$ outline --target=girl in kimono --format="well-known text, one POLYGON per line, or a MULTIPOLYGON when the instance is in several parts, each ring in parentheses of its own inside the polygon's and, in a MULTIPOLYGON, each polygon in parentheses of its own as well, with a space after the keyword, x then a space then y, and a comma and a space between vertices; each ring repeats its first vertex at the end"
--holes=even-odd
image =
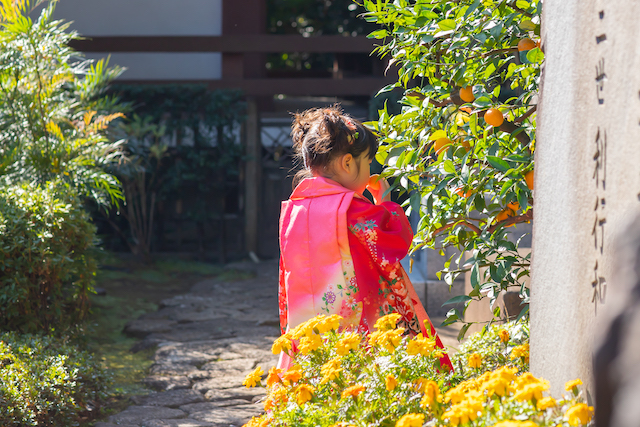
MULTIPOLYGON (((280 219, 280 251, 279 309, 282 333, 320 314, 342 316, 341 326, 369 334, 378 318, 391 313, 402 315, 397 324, 414 337, 419 333, 437 335, 400 262, 407 255, 414 234, 402 207, 391 201, 389 194, 383 194, 390 187, 385 179, 370 175, 370 164, 378 148, 377 137, 368 129, 335 107, 312 109, 295 116, 292 131, 294 151, 305 168, 296 176, 297 183, 289 200, 283 202, 280 219), (363 194, 367 189, 376 203, 371 203, 363 194)), ((278 368, 285 369, 289 366, 288 355, 282 353, 278 368)), ((452 367, 446 352, 441 361, 442 366, 452 367)), ((436 337, 438 347, 443 348, 440 339, 436 337)))

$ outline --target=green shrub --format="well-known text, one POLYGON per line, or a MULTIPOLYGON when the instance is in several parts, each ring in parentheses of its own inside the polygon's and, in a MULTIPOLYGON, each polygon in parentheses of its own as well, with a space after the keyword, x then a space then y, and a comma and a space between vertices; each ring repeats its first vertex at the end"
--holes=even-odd
POLYGON ((81 413, 94 408, 97 400, 103 399, 108 377, 91 355, 60 339, 30 335, 18 335, 14 333, 0 333, 0 426, 76 426, 78 417, 81 413))
POLYGON ((92 289, 92 282, 96 269, 95 255, 95 227, 91 222, 80 201, 73 193, 61 194, 52 182, 46 186, 26 185, 0 188, 0 329, 27 332, 63 330, 83 319, 88 309, 88 296, 92 289))
POLYGON ((78 38, 78 34, 68 29, 70 24, 53 18, 57 1, 37 0, 14 1, 2 0, 0 4, 0 138, 0 174, 7 183, 18 184, 24 182, 36 182, 42 185, 55 179, 101 205, 107 205, 123 198, 118 180, 106 171, 109 166, 120 161, 122 145, 107 138, 107 129, 110 122, 122 116, 116 99, 105 95, 107 84, 121 73, 121 68, 108 67, 106 61, 84 60, 83 55, 69 47, 69 43, 78 38))

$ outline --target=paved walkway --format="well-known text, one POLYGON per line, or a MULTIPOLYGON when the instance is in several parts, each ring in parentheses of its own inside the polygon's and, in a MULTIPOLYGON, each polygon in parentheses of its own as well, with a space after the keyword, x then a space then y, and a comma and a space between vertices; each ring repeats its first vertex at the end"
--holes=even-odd
MULTIPOLYGON (((276 260, 259 264, 245 263, 232 265, 228 267, 255 271, 256 277, 249 280, 227 283, 216 280, 205 280, 195 285, 190 293, 162 301, 158 312, 147 314, 127 325, 126 333, 143 338, 136 346, 138 350, 157 346, 149 377, 144 380, 147 386, 158 391, 146 396, 132 398, 134 404, 121 413, 110 416, 107 422, 98 422, 95 427, 218 427, 241 426, 253 416, 262 413, 262 405, 258 402, 265 393, 264 388, 246 388, 241 384, 246 375, 259 365, 266 371, 278 361, 270 351, 273 340, 279 336, 277 292, 278 268, 276 260)), ((453 331, 441 330, 441 335, 446 345, 454 344, 453 331)))

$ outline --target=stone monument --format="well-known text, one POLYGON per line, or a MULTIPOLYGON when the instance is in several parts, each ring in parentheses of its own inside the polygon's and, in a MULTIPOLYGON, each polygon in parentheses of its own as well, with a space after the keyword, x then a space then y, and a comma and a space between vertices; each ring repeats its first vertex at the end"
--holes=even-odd
POLYGON ((640 2, 629 0, 610 2, 603 0, 551 0, 544 3, 541 38, 545 57, 537 120, 538 135, 535 150, 535 181, 531 283, 531 369, 533 374, 551 381, 553 395, 561 395, 565 381, 580 377, 587 386, 589 400, 593 394, 592 365, 594 330, 607 300, 607 289, 613 266, 612 245, 618 229, 640 208, 640 66, 640 26, 636 23, 640 12, 640 2))

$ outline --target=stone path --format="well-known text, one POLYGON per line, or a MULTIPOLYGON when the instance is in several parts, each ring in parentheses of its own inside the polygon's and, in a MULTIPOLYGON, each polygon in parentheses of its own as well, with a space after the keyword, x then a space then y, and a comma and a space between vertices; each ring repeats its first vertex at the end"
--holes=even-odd
MULTIPOLYGON (((261 399, 265 394, 264 388, 247 388, 242 385, 245 376, 259 365, 267 372, 278 360, 271 352, 272 341, 279 336, 278 304, 277 299, 278 261, 266 261, 259 264, 247 263, 229 265, 230 268, 255 271, 256 277, 249 280, 227 283, 216 280, 205 280, 195 285, 189 293, 162 301, 159 309, 127 324, 124 332, 142 339, 135 347, 134 351, 157 346, 149 376, 144 381, 148 387, 158 391, 147 396, 131 398, 134 404, 121 413, 109 417, 107 422, 98 422, 94 427, 218 427, 241 426, 253 416, 262 413, 261 399)), ((457 346, 457 327, 437 328, 445 345, 457 346)), ((433 319, 434 324, 440 324, 443 319, 433 319)))
POLYGON ((259 401, 264 394, 264 388, 247 389, 241 384, 246 375, 259 365, 266 371, 278 361, 270 351, 273 340, 279 335, 277 292, 277 262, 264 262, 257 264, 238 264, 230 267, 255 270, 256 277, 249 280, 227 283, 216 280, 205 280, 195 285, 190 293, 162 301, 158 312, 147 314, 127 325, 125 333, 142 338, 134 350, 157 346, 149 376, 145 380, 146 385, 157 391, 147 396, 132 398, 134 404, 121 413, 110 416, 107 422, 98 422, 95 427, 217 427, 241 426, 253 416, 261 413, 263 408, 259 401))

